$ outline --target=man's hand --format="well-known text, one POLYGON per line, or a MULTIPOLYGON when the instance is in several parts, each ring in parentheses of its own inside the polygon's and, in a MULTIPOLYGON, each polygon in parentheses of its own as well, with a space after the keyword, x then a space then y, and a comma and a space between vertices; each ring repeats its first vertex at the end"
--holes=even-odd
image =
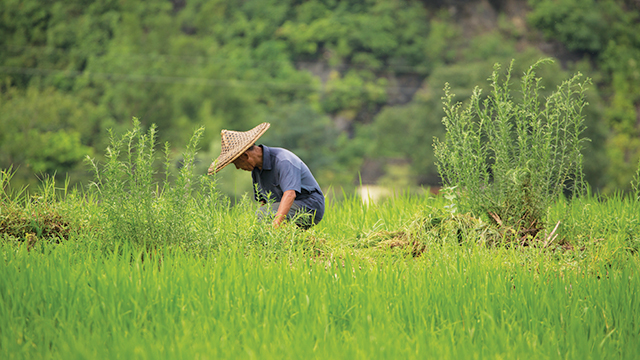
POLYGON ((296 197, 296 193, 295 190, 286 190, 283 195, 279 205, 278 210, 273 221, 274 228, 279 228, 281 224, 285 219, 292 206, 296 197))

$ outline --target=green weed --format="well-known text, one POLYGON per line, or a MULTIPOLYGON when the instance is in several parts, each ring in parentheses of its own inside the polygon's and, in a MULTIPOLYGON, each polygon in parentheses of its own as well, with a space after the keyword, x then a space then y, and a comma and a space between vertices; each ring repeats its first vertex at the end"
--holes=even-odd
POLYGON ((530 67, 521 80, 521 99, 517 102, 511 94, 510 83, 512 63, 501 82, 499 74, 500 67, 497 63, 491 77, 492 93, 483 100, 481 90, 476 87, 468 105, 462 110, 462 104, 452 102, 454 95, 450 93, 448 85, 445 86, 444 107, 446 116, 442 119, 447 131, 444 141, 435 140, 434 145, 440 173, 446 186, 455 188, 460 211, 484 217, 501 227, 515 229, 515 235, 504 239, 527 243, 544 229, 547 209, 563 191, 568 190, 579 195, 583 190, 582 158, 580 151, 584 139, 580 137, 584 129, 582 110, 587 104, 584 98, 584 93, 589 80, 579 83, 580 73, 563 82, 542 104, 539 98, 540 79, 535 77, 535 68, 551 60, 541 60, 530 67))
POLYGON ((186 246, 195 242, 200 238, 195 231, 198 212, 205 206, 216 208, 215 201, 217 194, 211 180, 202 176, 200 183, 196 183, 193 172, 194 160, 199 140, 204 130, 203 128, 196 130, 183 154, 182 165, 176 177, 175 181, 171 181, 169 145, 165 145, 165 166, 164 181, 160 181, 157 176, 155 147, 156 129, 153 125, 146 133, 142 132, 140 122, 134 117, 132 129, 119 138, 112 134, 110 144, 107 150, 105 164, 101 166, 90 160, 96 177, 90 188, 91 194, 98 202, 98 210, 103 217, 101 237, 104 243, 111 247, 116 244, 131 243, 149 249, 154 249, 159 247, 186 246), (199 196, 193 196, 193 189, 200 184, 199 196))

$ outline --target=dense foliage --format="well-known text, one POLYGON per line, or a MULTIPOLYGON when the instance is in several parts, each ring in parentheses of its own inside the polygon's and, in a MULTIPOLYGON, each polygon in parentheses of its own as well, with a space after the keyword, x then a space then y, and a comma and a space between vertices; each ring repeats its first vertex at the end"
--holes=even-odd
MULTIPOLYGON (((264 143, 289 147, 307 161, 323 186, 347 186, 358 182, 358 172, 371 173, 367 167, 374 163, 381 171, 363 181, 393 184, 438 184, 431 143, 434 136, 442 137, 440 93, 446 81, 462 102, 472 94, 467 90, 482 82, 494 63, 516 59, 515 79, 531 64, 548 54, 561 60, 539 71, 549 91, 577 70, 594 79, 595 86, 586 95, 590 105, 585 111, 586 136, 592 140, 584 151, 586 178, 594 189, 629 189, 640 155, 639 125, 640 110, 640 12, 635 1, 520 0, 455 2, 446 0, 437 2, 367 0, 363 1, 165 0, 138 2, 76 0, 60 2, 2 0, 0 6, 0 168, 16 168, 14 182, 37 184, 36 176, 70 173, 71 183, 85 183, 91 174, 83 159, 87 154, 102 161, 108 128, 122 135, 133 117, 138 117, 145 129, 156 123, 163 142, 182 147, 194 130, 203 126, 202 150, 194 164, 202 173, 219 151, 219 129, 245 129, 265 120, 275 125, 264 137, 264 143)), ((247 191, 248 181, 236 184, 231 170, 222 173, 225 193, 247 191)), ((172 164, 180 164, 180 154, 172 152, 172 164)))

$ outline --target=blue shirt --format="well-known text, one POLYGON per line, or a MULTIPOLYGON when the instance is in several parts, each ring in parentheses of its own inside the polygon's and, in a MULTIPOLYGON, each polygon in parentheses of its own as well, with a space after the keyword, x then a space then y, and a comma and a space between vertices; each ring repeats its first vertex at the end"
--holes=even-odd
POLYGON ((267 201, 280 202, 285 191, 292 190, 296 190, 296 197, 295 202, 304 207, 311 212, 315 212, 315 216, 316 222, 320 221, 324 214, 324 196, 317 182, 307 166, 300 158, 290 151, 282 148, 270 147, 263 145, 259 145, 263 151, 263 158, 262 169, 254 168, 252 171, 252 178, 255 189, 254 198, 258 201, 267 201))

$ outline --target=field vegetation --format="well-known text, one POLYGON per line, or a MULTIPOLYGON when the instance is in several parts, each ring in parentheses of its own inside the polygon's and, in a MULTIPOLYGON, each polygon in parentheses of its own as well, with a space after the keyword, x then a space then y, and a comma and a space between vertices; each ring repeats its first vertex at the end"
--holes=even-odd
POLYGON ((17 191, 10 185, 12 170, 2 170, 0 189, 0 356, 4 359, 67 358, 340 358, 351 359, 392 358, 635 358, 640 351, 640 304, 637 300, 640 289, 640 204, 632 194, 607 196, 586 193, 568 199, 561 193, 550 202, 541 220, 546 226, 525 242, 518 241, 486 214, 467 212, 455 188, 436 196, 403 192, 381 203, 364 205, 359 197, 348 196, 329 202, 325 220, 307 232, 290 225, 277 230, 256 221, 254 203, 248 196, 234 204, 217 190, 215 178, 195 175, 192 164, 201 130, 196 131, 183 155, 185 161, 180 173, 156 173, 153 163, 156 158, 154 127, 144 133, 135 119, 131 130, 121 137, 112 136, 106 163, 94 163, 95 178, 88 190, 56 186, 54 179, 43 179, 39 192, 17 191))
POLYGON ((640 353, 640 70, 640 10, 633 0, 388 1, 152 0, 143 2, 0 0, 0 241, 0 359, 56 359, 379 358, 636 359, 640 353), (327 194, 327 212, 321 223, 305 232, 290 224, 277 229, 257 221, 248 180, 238 181, 231 169, 214 178, 202 175, 218 153, 220 129, 244 130, 264 120, 273 123, 263 142, 291 149, 309 165, 327 194), (368 184, 385 185, 396 193, 379 203, 365 203, 351 191, 364 178, 368 184), (416 188, 442 184, 438 196, 416 188), (488 91, 481 88, 494 65, 488 91))
MULTIPOLYGON (((118 235, 107 206, 70 193, 65 197, 51 193, 53 201, 27 196, 2 200, 3 222, 9 206, 20 204, 23 235, 2 234, 0 268, 0 354, 3 359, 68 358, 455 358, 465 357, 544 358, 634 358, 640 350, 639 317, 640 262, 637 253, 640 243, 640 213, 637 200, 619 196, 604 199, 589 195, 572 201, 558 199, 549 211, 547 221, 559 227, 539 235, 536 241, 524 246, 486 243, 487 235, 494 230, 489 223, 469 215, 451 215, 444 197, 402 195, 365 208, 357 197, 329 204, 326 220, 306 233, 290 226, 278 231, 255 222, 252 203, 245 200, 235 207, 220 205, 184 223, 196 236, 175 241, 168 232, 161 243, 136 242, 145 236, 131 237, 132 228, 123 227, 118 235)), ((174 220, 162 217, 147 225, 148 232, 167 231, 174 220)), ((188 202, 182 211, 197 213, 204 209, 205 198, 188 202)), ((153 204, 170 213, 172 197, 153 204)), ((134 215, 123 207, 120 216, 125 219, 134 215)), ((142 217, 128 219, 140 225, 147 219, 142 217)))

